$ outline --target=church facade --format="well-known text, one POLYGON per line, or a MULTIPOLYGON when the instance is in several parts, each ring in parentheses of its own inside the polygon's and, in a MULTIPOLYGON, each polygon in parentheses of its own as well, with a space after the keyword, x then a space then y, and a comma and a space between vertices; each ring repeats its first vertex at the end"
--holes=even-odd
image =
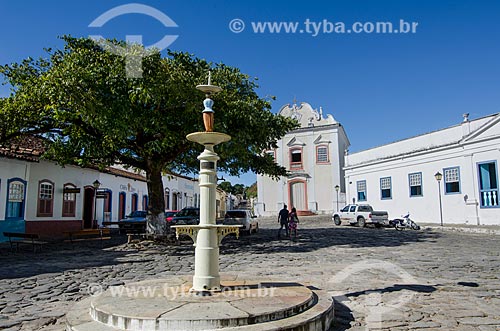
POLYGON ((279 110, 279 115, 296 119, 300 124, 300 128, 286 134, 278 143, 278 148, 266 152, 273 156, 276 162, 288 169, 289 175, 278 180, 274 180, 267 176, 257 175, 258 200, 254 205, 254 212, 260 216, 269 216, 276 215, 285 204, 290 208, 295 207, 300 215, 332 213, 336 209, 338 204, 343 205, 345 201, 344 162, 344 155, 349 145, 349 141, 343 126, 329 114, 324 116, 322 108, 314 110, 310 104, 302 102, 298 104, 286 105, 279 110), (338 185, 338 191, 334 188, 338 185))

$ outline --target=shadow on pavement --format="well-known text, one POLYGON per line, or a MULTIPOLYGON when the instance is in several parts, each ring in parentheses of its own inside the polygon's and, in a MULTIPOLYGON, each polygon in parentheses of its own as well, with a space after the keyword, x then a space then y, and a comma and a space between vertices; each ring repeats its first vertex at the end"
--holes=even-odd
POLYGON ((36 276, 41 274, 60 273, 70 270, 75 269, 98 267, 110 265, 117 265, 125 262, 116 259, 132 253, 129 251, 115 250, 108 250, 107 248, 120 245, 126 242, 127 238, 123 236, 118 236, 106 241, 102 248, 99 241, 73 243, 51 243, 44 245, 42 251, 34 253, 29 245, 27 247, 22 246, 19 252, 11 252, 8 243, 0 245, 0 279, 11 279, 36 276))
MULTIPOLYGON (((256 234, 241 236, 238 240, 233 236, 227 237, 223 241, 221 247, 221 254, 234 254, 239 253, 242 249, 249 253, 256 254, 264 254, 275 253, 276 251, 296 253, 316 251, 323 248, 341 246, 349 248, 380 247, 397 247, 416 242, 433 241, 443 235, 442 234, 433 232, 415 231, 408 231, 398 232, 393 229, 377 228, 337 227, 330 228, 310 228, 300 229, 298 237, 295 241, 288 238, 279 240, 277 236, 277 229, 262 229, 256 234)), ((182 251, 176 251, 178 253, 182 255, 182 251)))
POLYGON ((347 330, 351 328, 351 323, 355 321, 355 319, 352 313, 351 309, 341 302, 334 300, 334 310, 335 314, 333 326, 331 327, 330 331, 342 331, 347 330))
POLYGON ((342 302, 342 297, 345 301, 348 298, 357 298, 374 293, 381 293, 379 294, 398 292, 403 290, 422 293, 431 293, 437 290, 436 286, 416 284, 395 284, 395 285, 380 289, 375 289, 359 291, 357 292, 347 293, 340 297, 334 297, 335 307, 335 315, 334 324, 330 331, 341 331, 348 330, 354 326, 350 324, 356 320, 351 309, 347 305, 342 302))

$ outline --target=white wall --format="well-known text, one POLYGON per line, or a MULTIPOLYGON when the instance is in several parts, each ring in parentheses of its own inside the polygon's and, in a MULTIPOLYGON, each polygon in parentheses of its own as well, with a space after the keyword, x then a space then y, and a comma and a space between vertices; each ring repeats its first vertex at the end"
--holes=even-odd
MULTIPOLYGON (((17 177, 27 181, 24 219, 30 221, 73 220, 81 220, 83 216, 84 192, 85 187, 91 186, 96 179, 101 183, 99 190, 108 190, 112 192, 111 221, 118 221, 119 197, 120 192, 125 192, 125 214, 128 215, 132 209, 132 195, 137 194, 138 201, 137 210, 144 210, 143 201, 143 196, 148 194, 146 181, 128 178, 107 173, 102 173, 93 169, 70 166, 60 167, 54 163, 42 160, 38 163, 6 158, 0 158, 0 220, 5 219, 5 212, 8 190, 7 181, 12 178, 17 177), (54 183, 53 217, 37 217, 39 181, 45 179, 54 183), (76 213, 74 217, 62 217, 63 191, 63 186, 70 183, 81 189, 76 196, 76 213)), ((181 176, 163 176, 164 187, 169 188, 171 193, 178 192, 182 195, 182 207, 193 205, 195 200, 195 193, 199 197, 199 191, 198 182, 181 176)), ((96 215, 100 225, 104 219, 104 199, 97 199, 96 215)))
POLYGON ((12 178, 20 178, 26 181, 30 180, 29 179, 29 174, 30 168, 28 162, 12 159, 4 158, 0 158, 0 220, 5 219, 6 208, 6 204, 8 192, 8 186, 7 181, 12 178))
MULTIPOLYGON (((500 154, 500 135, 489 135, 488 139, 466 140, 461 130, 457 130, 454 126, 451 130, 444 130, 439 135, 446 141, 460 141, 453 144, 445 144, 440 147, 412 145, 415 152, 401 153, 400 147, 407 144, 401 142, 380 147, 375 152, 371 150, 357 153, 349 156, 346 172, 347 199, 349 203, 357 194, 356 181, 366 180, 367 186, 367 203, 371 204, 375 209, 388 210, 390 218, 395 218, 410 212, 411 218, 418 222, 440 223, 439 186, 441 190, 443 223, 490 224, 500 224, 500 208, 480 208, 480 194, 478 174, 478 163, 489 161, 497 161, 497 177, 500 154), (459 167, 460 173, 460 193, 446 194, 445 190, 444 177, 439 185, 434 176, 438 171, 444 175, 444 168, 459 167), (408 174, 422 172, 423 195, 419 197, 410 197, 408 174), (381 198, 380 181, 381 177, 392 177, 392 198, 385 200, 381 198), (400 155, 395 158, 391 155, 400 155), (370 159, 374 154, 376 158, 370 159), (385 157, 381 152, 386 153, 385 157)), ((427 141, 423 136, 421 142, 427 141)), ((479 121, 485 125, 487 121, 479 121)))
MULTIPOLYGON (((180 177, 169 175, 163 175, 163 182, 164 190, 167 188, 169 189, 170 201, 170 206, 166 209, 172 209, 173 203, 173 199, 174 193, 177 193, 178 208, 179 210, 185 207, 191 206, 195 206, 195 202, 199 207, 199 184, 197 180, 192 180, 188 178, 180 176, 180 177)), ((166 194, 164 191, 164 196, 166 194)))

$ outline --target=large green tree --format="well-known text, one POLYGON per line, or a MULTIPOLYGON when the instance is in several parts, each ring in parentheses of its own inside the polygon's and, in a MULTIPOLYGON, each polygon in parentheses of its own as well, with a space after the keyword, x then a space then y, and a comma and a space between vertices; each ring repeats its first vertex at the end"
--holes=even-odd
POLYGON ((271 113, 269 101, 258 96, 256 82, 236 68, 220 64, 214 64, 182 52, 170 52, 163 58, 159 52, 151 52, 140 61, 132 61, 142 69, 142 78, 127 78, 128 56, 143 52, 140 46, 117 41, 107 41, 123 50, 119 56, 89 39, 64 36, 65 47, 55 50, 47 50, 47 57, 36 60, 29 58, 21 62, 0 67, 0 72, 12 88, 12 96, 0 100, 0 142, 25 134, 43 135, 50 142, 45 157, 61 164, 105 167, 116 163, 143 170, 146 174, 149 198, 148 232, 161 234, 165 232, 163 217, 164 206, 162 173, 166 171, 189 173, 198 171, 197 157, 203 147, 185 140, 188 133, 203 130, 201 115, 203 94, 194 87, 199 84, 206 84, 208 70, 212 71, 212 82, 224 90, 213 97, 215 104, 215 131, 231 134, 232 140, 216 147, 221 160, 218 164, 220 170, 236 175, 248 171, 275 176, 285 175, 285 169, 277 165, 263 150, 277 147, 275 142, 287 132, 297 127, 296 122, 271 113))

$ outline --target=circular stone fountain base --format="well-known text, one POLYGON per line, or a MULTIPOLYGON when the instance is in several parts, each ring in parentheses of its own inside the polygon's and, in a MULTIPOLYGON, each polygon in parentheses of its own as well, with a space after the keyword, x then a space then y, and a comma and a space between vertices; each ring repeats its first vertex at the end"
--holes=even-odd
POLYGON ((224 276, 221 280, 222 291, 213 293, 196 293, 190 292, 192 276, 145 281, 112 287, 103 293, 86 299, 78 303, 66 316, 67 331, 85 331, 128 330, 140 331, 167 330, 219 330, 223 331, 236 330, 246 331, 267 330, 311 330, 324 331, 330 329, 334 315, 332 298, 324 291, 298 283, 283 282, 261 279, 243 279, 237 276, 224 276))

